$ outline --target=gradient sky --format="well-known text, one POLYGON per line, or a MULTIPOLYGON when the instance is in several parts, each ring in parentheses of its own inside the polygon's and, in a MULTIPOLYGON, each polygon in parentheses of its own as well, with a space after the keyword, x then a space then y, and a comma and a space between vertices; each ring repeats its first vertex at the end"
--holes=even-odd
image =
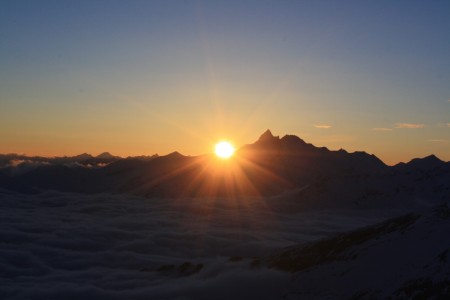
POLYGON ((228 138, 238 147, 254 141, 269 127, 275 135, 294 134, 313 144, 333 149, 360 150, 375 154, 389 165, 434 153, 445 161, 450 160, 450 1, 188 1, 60 1, 2 1, 0 5, 0 153, 25 153, 31 155, 71 155, 87 152, 95 155, 106 150, 120 156, 166 154, 176 150, 186 155, 195 155, 212 152, 215 140, 228 138))

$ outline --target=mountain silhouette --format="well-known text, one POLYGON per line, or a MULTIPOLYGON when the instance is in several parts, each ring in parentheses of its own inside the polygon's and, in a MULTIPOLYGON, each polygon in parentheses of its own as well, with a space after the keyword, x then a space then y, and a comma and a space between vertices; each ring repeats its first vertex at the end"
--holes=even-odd
POLYGON ((425 170, 429 169, 438 168, 444 165, 445 163, 434 155, 430 155, 423 158, 415 158, 410 161, 407 163, 400 163, 395 166, 396 168, 404 170, 425 170))
POLYGON ((393 182, 404 182, 415 170, 442 167, 439 172, 430 173, 432 177, 447 178, 449 173, 449 163, 443 162, 434 156, 413 160, 407 164, 389 167, 374 155, 363 152, 348 153, 344 150, 332 151, 324 147, 316 147, 293 135, 286 135, 281 138, 266 130, 255 143, 246 145, 236 151, 235 157, 227 161, 221 160, 212 155, 188 156, 175 152, 168 155, 139 158, 118 158, 106 152, 96 157, 86 154, 73 158, 61 158, 49 159, 26 172, 14 173, 11 166, 0 169, 0 188, 26 192, 50 189, 54 190, 79 193, 115 193, 132 194, 150 197, 233 197, 281 195, 289 191, 309 187, 308 193, 327 182, 340 181, 340 185, 350 187, 361 178, 377 178, 377 185, 383 186, 382 181, 386 179, 392 181, 385 186, 392 186, 393 182), (61 161, 78 163, 76 165, 60 164, 61 161))
POLYGON ((117 156, 114 156, 108 152, 104 152, 96 156, 96 158, 103 159, 112 159, 116 157, 117 156))
POLYGON ((296 185, 304 185, 323 177, 351 174, 361 174, 377 172, 384 170, 387 166, 375 156, 362 152, 348 153, 344 150, 336 151, 331 151, 324 147, 319 148, 307 143, 298 137, 293 135, 286 135, 281 138, 273 136, 268 129, 254 144, 247 145, 241 148, 238 152, 238 156, 243 157, 247 160, 285 178, 296 185))

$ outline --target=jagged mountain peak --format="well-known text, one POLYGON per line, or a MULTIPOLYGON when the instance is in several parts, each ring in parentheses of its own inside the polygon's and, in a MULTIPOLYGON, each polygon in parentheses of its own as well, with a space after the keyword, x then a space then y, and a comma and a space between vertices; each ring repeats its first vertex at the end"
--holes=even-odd
POLYGON ((82 160, 87 159, 93 158, 91 157, 93 156, 87 153, 83 153, 81 154, 73 157, 76 159, 82 160))
POLYGON ((175 151, 173 152, 168 154, 163 157, 170 158, 180 158, 185 157, 185 156, 177 151, 175 151))
POLYGON ((283 144, 294 146, 295 145, 307 145, 307 144, 304 140, 299 137, 295 135, 286 135, 282 137, 281 140, 283 144))
POLYGON ((406 164, 404 165, 409 166, 415 168, 432 168, 445 164, 444 161, 440 160, 439 158, 432 154, 431 155, 421 158, 415 158, 410 161, 406 164))
POLYGON ((114 158, 116 157, 112 155, 112 154, 108 152, 104 152, 96 156, 96 158, 103 159, 109 159, 114 158))
POLYGON ((259 138, 257 142, 264 143, 268 142, 272 142, 280 139, 279 136, 274 136, 270 130, 271 129, 267 129, 259 138))
POLYGON ((433 154, 430 155, 423 158, 422 159, 423 161, 436 162, 442 163, 443 161, 438 158, 438 157, 433 154))

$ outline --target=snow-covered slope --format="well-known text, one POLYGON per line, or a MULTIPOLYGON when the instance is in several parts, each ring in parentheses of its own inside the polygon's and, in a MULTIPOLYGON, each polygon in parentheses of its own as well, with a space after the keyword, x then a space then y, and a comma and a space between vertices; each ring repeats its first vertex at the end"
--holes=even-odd
POLYGON ((270 267, 294 273, 284 299, 388 299, 450 299, 450 209, 445 204, 421 214, 409 214, 389 220, 380 224, 303 246, 289 248, 276 255, 261 261, 270 267))

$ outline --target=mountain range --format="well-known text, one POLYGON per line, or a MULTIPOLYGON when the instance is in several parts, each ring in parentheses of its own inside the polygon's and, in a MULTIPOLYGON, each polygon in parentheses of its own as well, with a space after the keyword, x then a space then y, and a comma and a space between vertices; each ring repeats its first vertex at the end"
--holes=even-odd
POLYGON ((148 197, 223 197, 268 196, 278 197, 282 200, 301 199, 301 205, 310 207, 319 206, 349 205, 353 207, 381 204, 385 205, 387 201, 395 201, 390 204, 401 204, 403 200, 419 202, 428 198, 439 199, 448 199, 450 195, 449 185, 450 179, 450 163, 441 161, 433 155, 392 166, 388 166, 375 156, 362 152, 349 153, 345 150, 331 151, 324 147, 316 147, 293 135, 286 135, 281 138, 273 135, 268 129, 256 142, 244 146, 237 150, 233 158, 229 160, 220 160, 213 155, 185 156, 177 152, 162 156, 150 156, 121 158, 105 152, 95 157, 85 153, 74 157, 50 158, 21 156, 12 154, 0 156, 0 188, 27 193, 38 193, 43 190, 53 190, 77 193, 109 193, 130 194, 148 197), (370 204, 366 201, 370 197, 370 204))

